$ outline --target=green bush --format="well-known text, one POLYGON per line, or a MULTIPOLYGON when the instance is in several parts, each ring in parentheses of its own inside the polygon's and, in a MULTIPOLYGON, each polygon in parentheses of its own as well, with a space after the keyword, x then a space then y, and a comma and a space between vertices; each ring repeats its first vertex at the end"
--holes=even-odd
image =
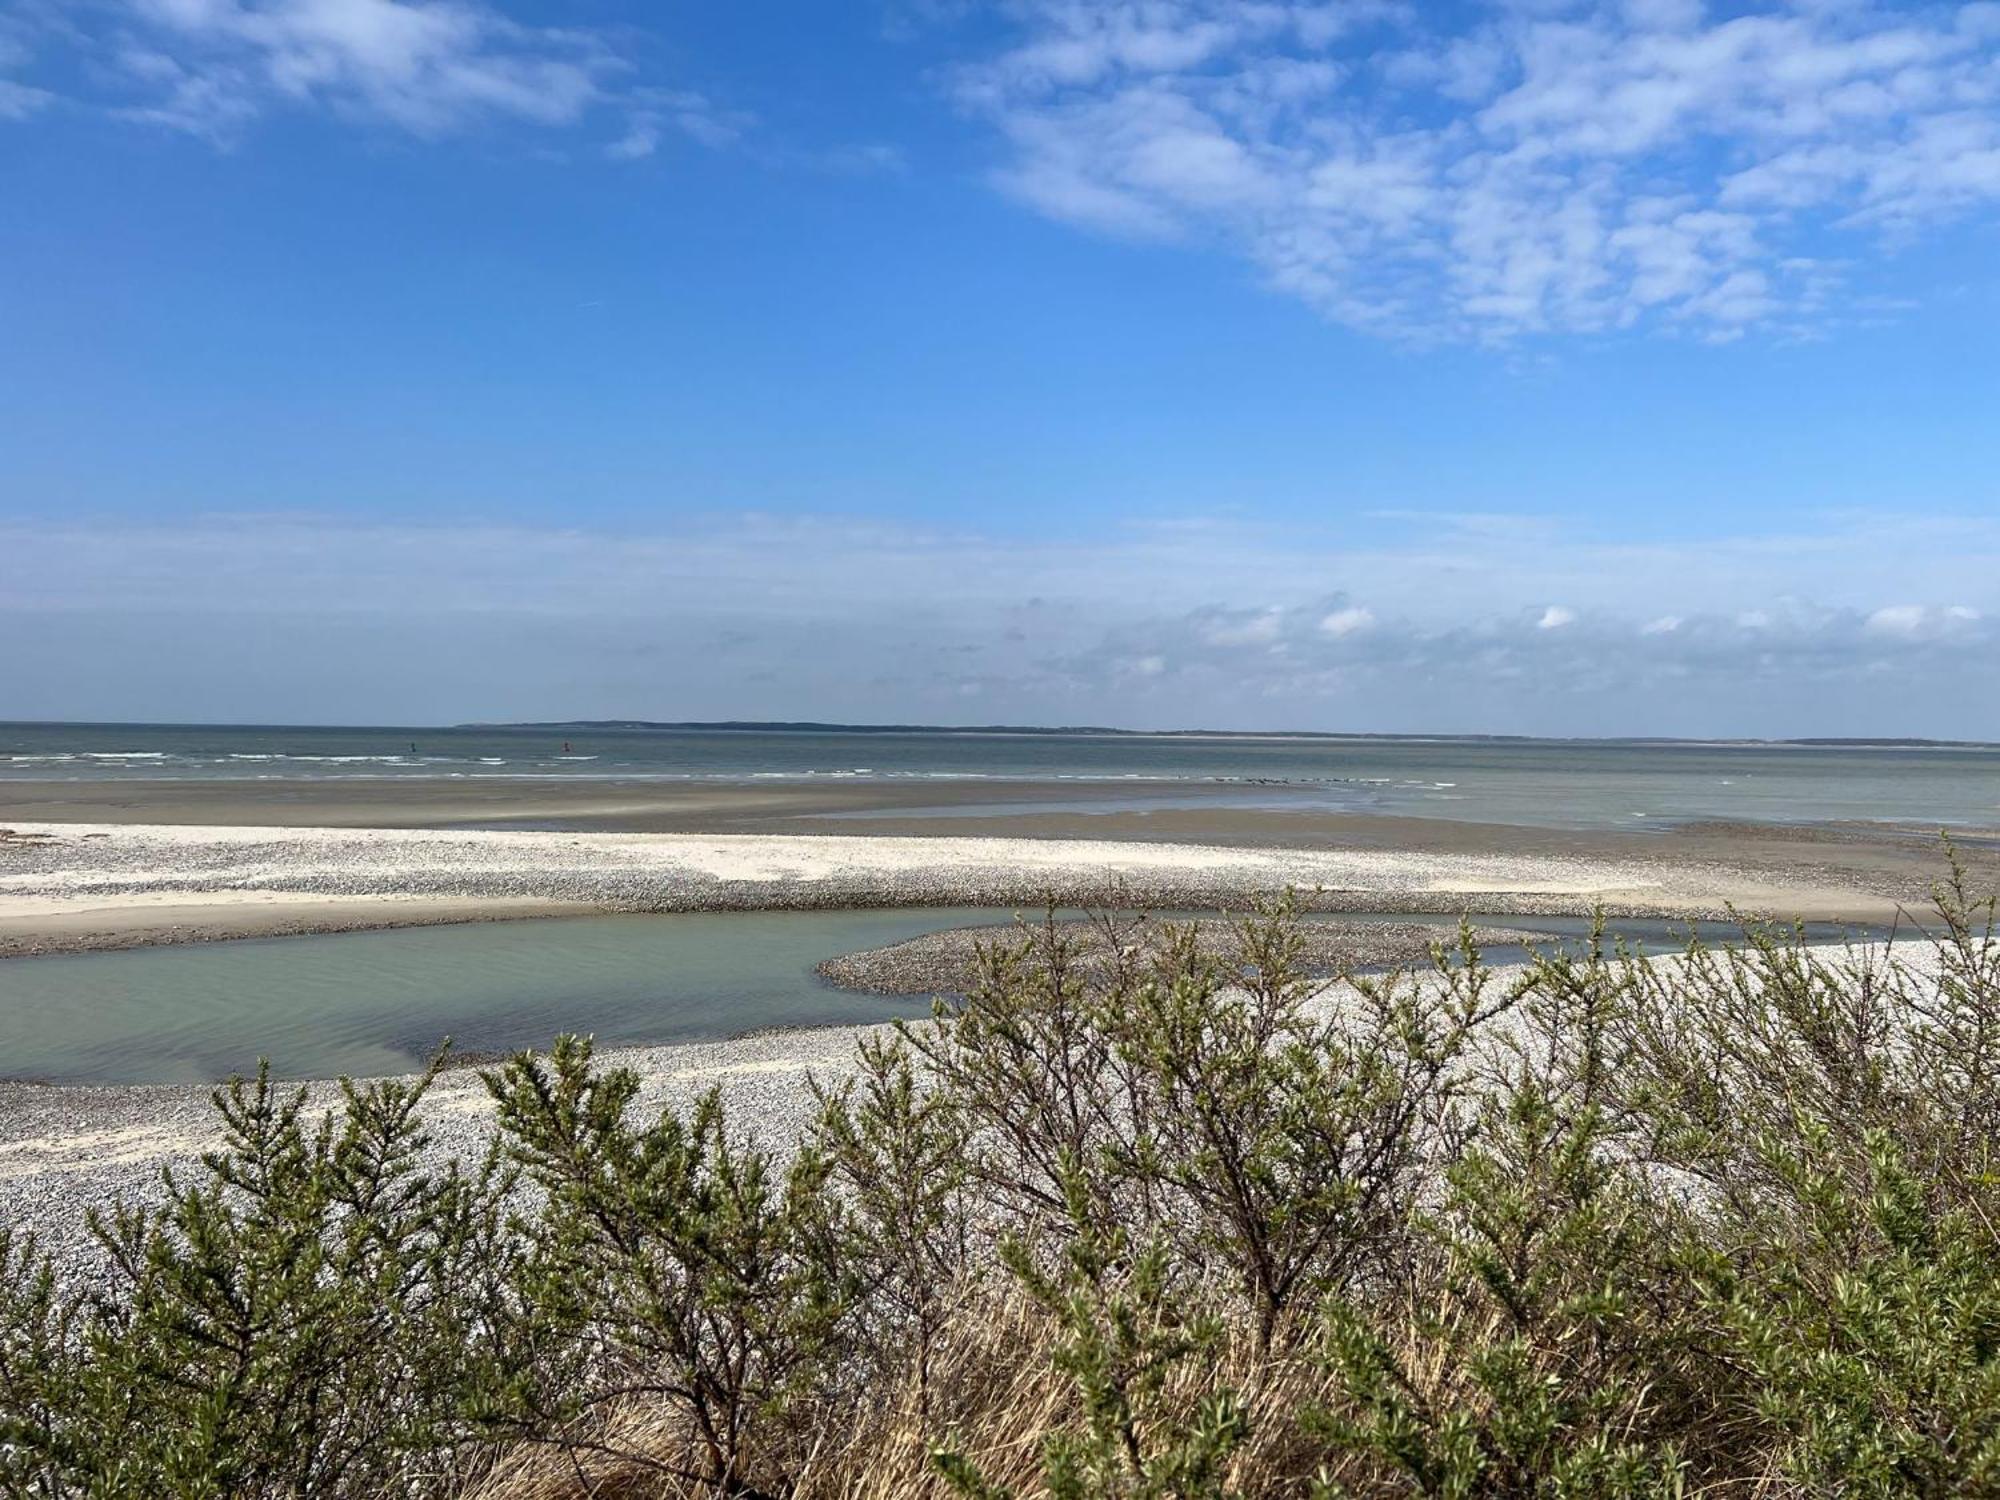
POLYGON ((90 1225, 110 1265, 107 1289, 68 1294, 30 1242, 0 1237, 0 1485, 16 1495, 366 1495, 454 1487, 477 1443, 457 1399, 487 1368, 492 1302, 510 1296, 520 1258, 498 1212, 507 1185, 495 1158, 471 1172, 420 1166, 426 1138, 416 1111, 429 1079, 348 1087, 339 1119, 306 1119, 301 1094, 283 1095, 262 1075, 216 1092, 225 1138, 192 1183, 169 1176, 162 1206, 90 1211, 90 1225))

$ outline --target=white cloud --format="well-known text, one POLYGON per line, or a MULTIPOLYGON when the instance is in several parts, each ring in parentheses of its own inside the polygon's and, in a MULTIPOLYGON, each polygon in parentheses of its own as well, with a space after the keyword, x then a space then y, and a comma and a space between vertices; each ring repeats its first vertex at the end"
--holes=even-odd
POLYGON ((589 32, 521 24, 474 0, 122 0, 125 38, 115 55, 141 98, 123 110, 129 117, 223 139, 257 116, 279 105, 323 107, 350 118, 396 127, 421 136, 445 135, 487 119, 512 119, 545 126, 573 124, 605 97, 604 82, 624 68, 617 55, 589 32))
POLYGON ((604 147, 605 154, 614 160, 635 161, 651 157, 657 151, 662 132, 658 118, 642 112, 633 116, 624 135, 604 147))
POLYGON ((1444 8, 1286 6, 1255 0, 1022 0, 1016 45, 958 75, 958 100, 999 129, 1010 151, 995 180, 1041 212, 1096 229, 1230 245, 1273 286, 1356 328, 1415 338, 1505 339, 1531 333, 1660 328, 1727 340, 1755 328, 1804 333, 1837 316, 1835 261, 1867 248, 1869 229, 1902 235, 2000 203, 2000 30, 1986 5, 1885 10, 1866 4, 1763 4, 1746 13, 1710 14, 1691 0, 1502 7, 1467 31, 1427 29, 1444 8))
POLYGON ((1365 631, 1375 624, 1375 616, 1367 607, 1347 606, 1328 613, 1320 620, 1318 628, 1322 634, 1338 639, 1365 631))
POLYGON ((1884 607, 1874 611, 1867 617, 1866 628, 1876 633, 1894 635, 1911 635, 1921 629, 1926 622, 1927 612, 1921 605, 1904 604, 1884 607))
POLYGON ((1274 608, 1255 612, 1217 611, 1202 629, 1204 638, 1210 645, 1227 646, 1268 645, 1279 640, 1284 624, 1284 613, 1274 608))
POLYGON ((1985 617, 1980 610, 1960 604, 1938 607, 1928 607, 1917 604, 1897 604, 1876 609, 1867 616, 1865 627, 1874 635, 1908 638, 1924 636, 1944 638, 1952 637, 1981 622, 1985 617))
POLYGON ((701 93, 689 91, 653 91, 637 96, 639 105, 630 111, 625 135, 605 148, 606 154, 616 160, 640 160, 654 155, 669 130, 716 151, 738 144, 753 120, 745 113, 723 109, 701 93))
POLYGON ((1684 622, 1681 616, 1674 615, 1664 615, 1647 622, 1642 628, 1642 634, 1651 635, 1659 635, 1670 634, 1680 629, 1684 622))
POLYGON ((1544 631, 1561 629, 1574 623, 1576 619, 1574 611, 1560 605, 1549 605, 1543 610, 1536 623, 1536 628, 1544 631))
POLYGON ((55 96, 47 91, 0 77, 0 120, 15 121, 25 120, 54 102, 55 96))
POLYGON ((274 113, 309 111, 351 125, 399 131, 429 140, 508 125, 580 136, 591 152, 613 161, 642 162, 678 139, 714 150, 736 149, 762 166, 862 174, 900 171, 905 159, 893 143, 832 141, 794 147, 765 138, 756 115, 699 90, 664 85, 648 76, 645 48, 632 45, 636 33, 603 26, 530 23, 519 0, 89 0, 66 11, 43 0, 12 0, 22 11, 12 18, 0 0, 0 121, 23 118, 57 101, 57 95, 9 78, 37 61, 35 51, 69 55, 80 84, 67 104, 125 120, 181 131, 226 148, 274 113))

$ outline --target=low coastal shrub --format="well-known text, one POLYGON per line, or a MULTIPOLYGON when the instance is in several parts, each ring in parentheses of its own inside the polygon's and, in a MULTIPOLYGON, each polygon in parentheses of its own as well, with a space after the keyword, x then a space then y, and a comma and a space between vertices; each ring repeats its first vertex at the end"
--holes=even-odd
POLYGON ((1204 1497, 2000 1496, 2000 949, 1993 901, 1974 902, 1954 864, 1919 940, 1879 948, 1813 949, 1800 933, 1751 927, 1741 942, 1648 963, 1600 939, 1502 974, 1484 965, 1469 933, 1425 969, 1324 986, 1303 973, 1298 918, 1285 900, 1237 921, 1233 948, 1105 917, 1091 942, 1050 921, 988 947, 970 993, 861 1046, 852 1075, 816 1083, 817 1114, 800 1142, 765 1140, 726 1117, 719 1093, 653 1115, 635 1105, 641 1081, 571 1037, 486 1073, 498 1127, 485 1160, 441 1163, 426 1146, 423 1080, 350 1086, 330 1119, 262 1076, 217 1091, 225 1141, 152 1203, 91 1209, 102 1274, 65 1279, 28 1238, 0 1230, 0 1494, 15 1496, 682 1496, 1140 1500, 1204 1497))

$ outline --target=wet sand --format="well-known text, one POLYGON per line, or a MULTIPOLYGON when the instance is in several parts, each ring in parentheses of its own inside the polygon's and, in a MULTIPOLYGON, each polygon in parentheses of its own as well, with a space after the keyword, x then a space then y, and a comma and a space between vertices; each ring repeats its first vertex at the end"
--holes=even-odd
MULTIPOLYGON (((241 827, 202 825, 19 824, 0 850, 0 954, 25 955, 124 945, 560 913, 942 906, 1122 905, 1169 909, 1235 909, 1291 886, 1309 910, 1329 912, 1489 913, 1727 918, 1732 910, 1753 916, 1884 924, 1920 897, 1936 855, 1913 850, 1904 866, 1870 870, 1802 858, 1798 847, 1776 865, 1757 864, 1723 847, 1634 840, 1612 850, 1495 848, 1339 847, 982 836, 601 833, 588 831, 241 827)), ((1859 845, 1871 857, 1896 853, 1882 845, 1859 845)))
MULTIPOLYGON (((1237 784, 938 781, 917 784, 849 781, 695 783, 355 778, 351 780, 0 782, 0 884, 0 955, 574 912, 944 904, 989 905, 1103 899, 1118 885, 1138 905, 1238 903, 1291 882, 1311 891, 1315 910, 1576 914, 1600 903, 1623 915, 1726 916, 1730 907, 1757 916, 1880 923, 1921 905, 1944 866, 1936 833, 1865 826, 1692 825, 1641 830, 1560 830, 1330 811, 1301 789, 1237 784)), ((2000 888, 2000 840, 1972 837, 1961 847, 1978 889, 2000 888)))
POLYGON ((591 904, 524 898, 489 897, 463 900, 391 894, 330 898, 307 893, 274 891, 118 895, 99 899, 12 899, 0 893, 0 959, 183 943, 313 935, 403 927, 593 914, 602 909, 591 904))
MULTIPOLYGON (((1810 855, 1863 869, 1894 870, 1936 860, 1937 829, 1915 826, 1709 822, 1616 829, 1573 829, 1332 810, 1320 789, 1293 783, 951 780, 914 782, 831 779, 675 782, 525 778, 355 778, 303 780, 108 780, 95 782, 0 780, 0 827, 54 823, 405 829, 509 829, 592 832, 1021 837, 1188 843, 1248 847, 1390 849, 1418 852, 1734 857, 1745 853, 1792 863, 1810 855)), ((1963 831, 1965 850, 2000 862, 2000 828, 1963 831)))
POLYGON ((538 778, 355 777, 302 780, 204 780, 0 781, 0 824, 54 822, 373 828, 528 827, 627 832, 855 831, 832 819, 852 817, 964 822, 950 813, 988 805, 1001 817, 1056 805, 1205 801, 1224 811, 1246 796, 1308 808, 1315 800, 1310 788, 1208 783, 1033 782, 980 779, 887 782, 827 778, 692 782, 538 778))

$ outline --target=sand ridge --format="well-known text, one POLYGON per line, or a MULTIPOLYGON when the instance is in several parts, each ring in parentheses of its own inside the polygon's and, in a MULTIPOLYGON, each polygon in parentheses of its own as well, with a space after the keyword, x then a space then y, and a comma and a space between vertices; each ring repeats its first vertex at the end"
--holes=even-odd
POLYGON ((1108 840, 975 837, 260 827, 255 826, 14 824, 18 840, 0 864, 0 954, 206 938, 577 912, 890 905, 1001 905, 1127 897, 1151 905, 1241 903, 1291 885, 1322 910, 1499 910, 1575 914, 1601 904, 1630 915, 1724 916, 1726 909, 1869 921, 1893 918, 1895 901, 1854 889, 1789 883, 1703 861, 1529 853, 1270 848, 1108 840))

